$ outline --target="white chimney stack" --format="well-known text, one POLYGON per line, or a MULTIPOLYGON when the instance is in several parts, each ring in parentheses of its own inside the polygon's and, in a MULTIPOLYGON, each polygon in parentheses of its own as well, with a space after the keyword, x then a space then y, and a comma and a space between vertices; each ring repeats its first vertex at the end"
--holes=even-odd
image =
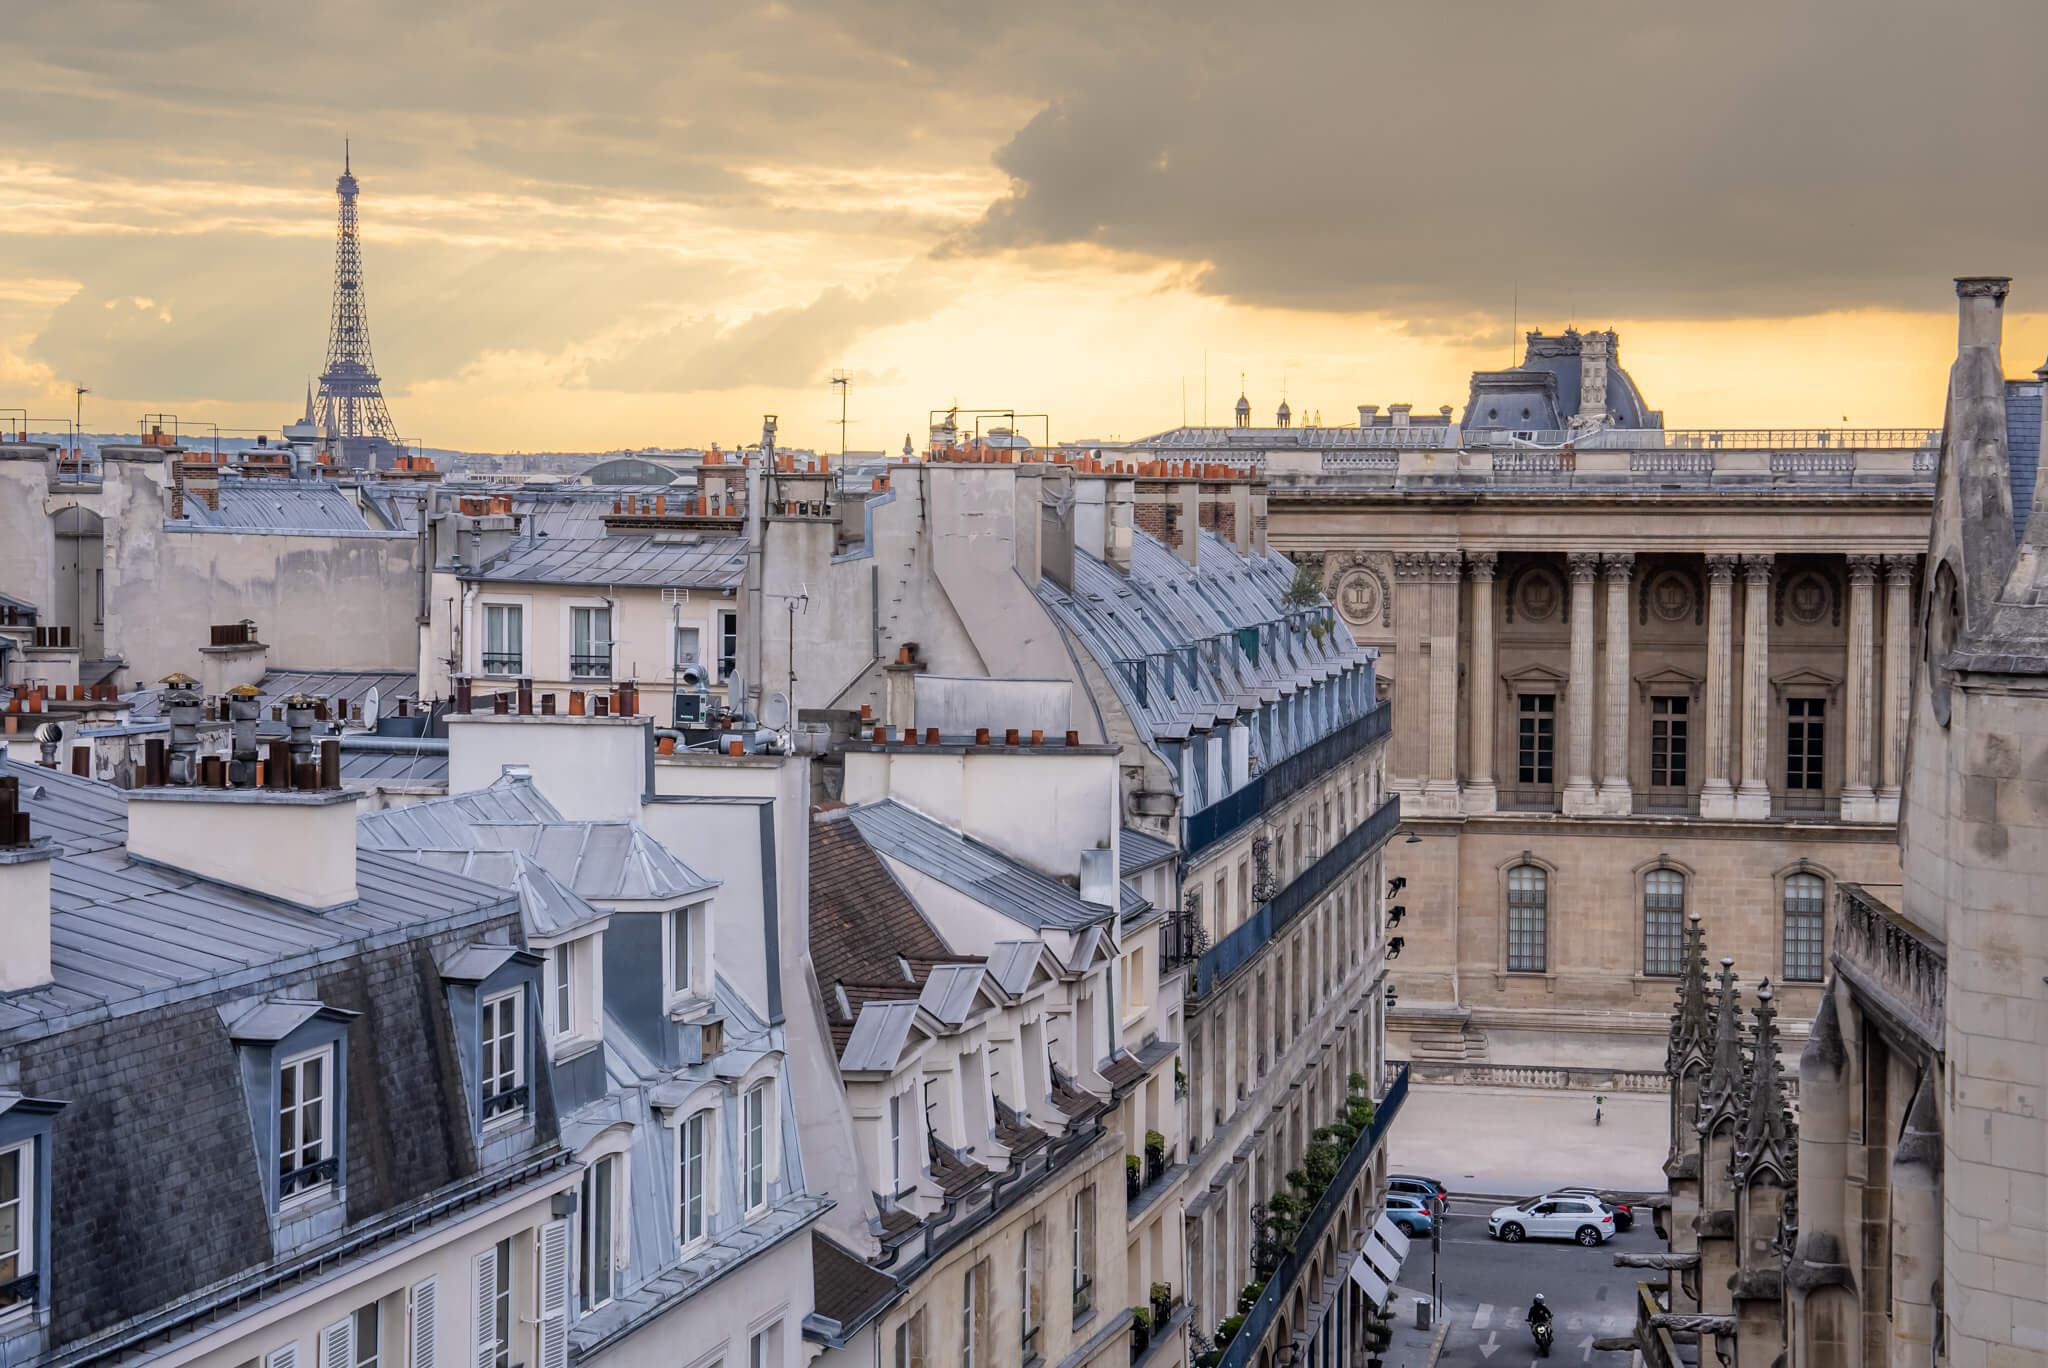
POLYGON ((329 911, 356 902, 356 793, 345 789, 274 790, 171 786, 130 790, 128 797, 128 851, 131 856, 314 911, 329 911))
POLYGON ((44 986, 52 981, 51 950, 51 861, 56 848, 48 838, 31 838, 29 814, 19 810, 17 777, 0 775, 0 994, 44 986))

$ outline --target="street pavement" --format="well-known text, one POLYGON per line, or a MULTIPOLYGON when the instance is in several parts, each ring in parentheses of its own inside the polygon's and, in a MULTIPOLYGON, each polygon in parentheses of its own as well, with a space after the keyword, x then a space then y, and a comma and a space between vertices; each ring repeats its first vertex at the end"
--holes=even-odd
POLYGON ((1620 1368, 1626 1357, 1594 1351, 1594 1338, 1626 1335, 1633 1327, 1636 1271, 1614 1268, 1615 1252, 1651 1252, 1663 1249, 1645 1212, 1630 1232, 1617 1235, 1600 1248, 1587 1249, 1567 1241, 1526 1241, 1511 1246, 1486 1236, 1486 1217, 1499 1202, 1453 1197, 1437 1257, 1444 1303, 1429 1334, 1414 1329, 1415 1299, 1428 1295, 1431 1261, 1430 1241, 1418 1238, 1412 1244, 1396 1288, 1396 1335, 1386 1359, 1387 1368, 1427 1368, 1436 1339, 1444 1340, 1435 1368, 1523 1368, 1524 1364, 1558 1365, 1562 1368, 1620 1368), (1550 1360, 1538 1359, 1526 1320, 1526 1309, 1540 1290, 1554 1311, 1556 1335, 1550 1360))
POLYGON ((1583 1184, 1624 1191, 1664 1191, 1666 1181, 1661 1167, 1669 1148, 1668 1098, 1660 1094, 1607 1094, 1596 1126, 1594 1093, 1413 1083, 1389 1138, 1391 1170, 1424 1174, 1444 1182, 1453 1193, 1530 1195, 1560 1185, 1583 1184))

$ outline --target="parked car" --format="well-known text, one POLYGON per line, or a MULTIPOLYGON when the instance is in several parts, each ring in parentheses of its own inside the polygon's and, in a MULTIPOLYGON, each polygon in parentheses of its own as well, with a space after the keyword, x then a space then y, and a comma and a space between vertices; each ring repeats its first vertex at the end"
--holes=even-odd
POLYGON ((1513 1244, 1527 1238, 1573 1239, 1588 1247, 1598 1246, 1615 1233, 1615 1217, 1597 1199, 1579 1196, 1546 1194, 1517 1204, 1496 1209, 1488 1218, 1488 1235, 1513 1244))
POLYGON ((1386 1203, 1387 1215, 1394 1225, 1404 1234, 1412 1238, 1431 1234, 1434 1222, 1428 1200, 1422 1197, 1403 1194, 1389 1194, 1386 1203))
POLYGON ((1434 1210, 1441 1212, 1449 1194, 1447 1186, 1438 1180, 1420 1175, 1398 1173, 1389 1175, 1388 1194, 1400 1194, 1421 1198, 1432 1204, 1434 1210))
POLYGON ((1588 1197, 1598 1201, 1614 1214, 1616 1232, 1625 1232, 1631 1229, 1633 1224, 1633 1216, 1629 1205, 1609 1200, 1595 1188, 1576 1186, 1556 1189, 1556 1195, 1571 1195, 1588 1197))

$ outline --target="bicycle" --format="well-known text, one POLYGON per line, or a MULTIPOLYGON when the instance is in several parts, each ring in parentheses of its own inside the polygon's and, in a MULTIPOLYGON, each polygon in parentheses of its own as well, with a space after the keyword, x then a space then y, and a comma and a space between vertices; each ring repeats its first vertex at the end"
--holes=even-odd
POLYGON ((1604 1096, 1600 1095, 1596 1095, 1595 1101, 1596 1105, 1595 1118, 1596 1128, 1601 1124, 1602 1116, 1602 1108, 1604 1104, 1604 1096))

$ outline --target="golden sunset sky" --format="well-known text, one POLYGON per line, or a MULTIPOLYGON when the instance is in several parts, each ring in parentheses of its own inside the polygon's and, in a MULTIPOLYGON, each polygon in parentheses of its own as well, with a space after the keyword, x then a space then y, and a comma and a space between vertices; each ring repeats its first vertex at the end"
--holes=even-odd
POLYGON ((407 437, 473 451, 750 442, 765 411, 780 413, 783 444, 837 449, 835 367, 852 372, 850 446, 894 449, 949 403, 1046 412, 1054 439, 1142 436, 1203 413, 1221 423, 1244 381, 1261 422, 1285 393, 1299 419, 1354 420, 1357 403, 1464 406, 1469 370, 1509 363, 1511 326, 1620 328, 1622 362, 1672 427, 1936 424, 1954 343, 1953 275, 2011 273, 2006 370, 2027 374, 2048 354, 2047 82, 2039 78, 2048 12, 2037 0, 1781 0, 1678 7, 1592 0, 1324 0, 1311 4, 972 2, 477 4, 82 1, 15 12, 0 163, 0 402, 55 420, 84 383, 88 431, 133 431, 145 410, 265 431, 294 416, 324 356, 341 140, 354 140, 372 338, 391 411, 407 437))

